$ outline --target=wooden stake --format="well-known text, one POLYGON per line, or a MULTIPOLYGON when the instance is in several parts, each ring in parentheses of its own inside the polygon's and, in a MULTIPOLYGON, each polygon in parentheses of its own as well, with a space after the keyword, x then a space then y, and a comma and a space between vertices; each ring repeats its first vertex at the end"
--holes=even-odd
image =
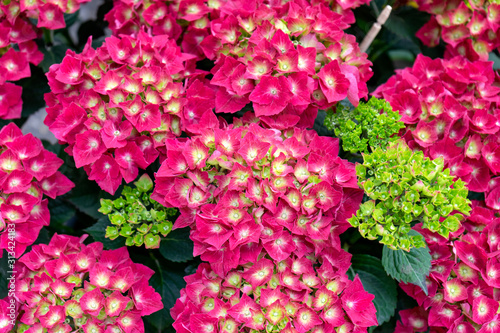
POLYGON ((392 7, 388 5, 383 10, 380 14, 377 19, 377 22, 374 23, 360 45, 360 48, 361 52, 366 52, 366 51, 373 41, 381 29, 382 25, 386 22, 389 17, 392 10, 392 7))

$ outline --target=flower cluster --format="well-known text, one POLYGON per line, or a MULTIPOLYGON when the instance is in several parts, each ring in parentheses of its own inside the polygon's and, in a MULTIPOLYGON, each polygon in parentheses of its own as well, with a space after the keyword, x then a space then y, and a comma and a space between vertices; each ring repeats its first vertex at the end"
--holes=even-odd
POLYGON ((386 150, 379 148, 375 149, 372 154, 363 154, 364 163, 356 166, 359 185, 371 200, 362 204, 356 214, 349 221, 354 227, 358 227, 362 236, 372 239, 382 236, 381 242, 393 249, 401 248, 408 251, 413 247, 424 247, 425 243, 422 236, 413 236, 409 235, 413 221, 423 221, 423 227, 446 237, 459 229, 462 214, 468 214, 471 209, 470 202, 467 198, 468 190, 460 179, 454 181, 448 169, 443 170, 444 160, 440 158, 433 160, 425 157, 421 151, 413 152, 402 139, 389 146, 386 150))
POLYGON ((173 40, 163 36, 153 37, 141 32, 137 37, 109 37, 101 47, 95 50, 90 47, 90 39, 81 55, 68 51, 61 64, 52 65, 47 76, 52 91, 44 96, 48 106, 45 122, 61 143, 68 143, 67 152, 74 157, 76 167, 84 167, 91 180, 95 180, 103 190, 113 194, 124 179, 128 184, 137 177, 139 168, 147 168, 160 154, 164 154, 164 139, 179 136, 183 130, 189 131, 189 126, 196 123, 205 113, 213 108, 213 95, 198 78, 201 72, 187 68, 185 61, 191 57, 182 53, 173 40), (188 74, 192 80, 189 85, 184 85, 183 80, 188 74))
POLYGON ((397 112, 393 111, 389 103, 384 100, 373 97, 366 103, 362 102, 353 110, 341 103, 337 104, 335 111, 331 110, 327 111, 324 123, 327 129, 335 131, 335 136, 341 139, 343 149, 352 153, 362 152, 369 153, 369 147, 379 147, 383 149, 391 142, 395 141, 398 137, 394 135, 406 126, 400 121, 401 117, 397 112))
MULTIPOLYGON (((156 36, 165 35, 178 42, 184 52, 195 55, 199 61, 205 57, 200 47, 200 42, 210 34, 210 21, 219 18, 220 14, 220 9, 226 1, 214 0, 178 0, 174 1, 168 0, 142 0, 133 2, 121 0, 114 0, 113 8, 105 15, 105 19, 108 23, 114 35, 135 35, 143 29, 147 29, 151 34, 156 36)), ((233 5, 238 6, 237 1, 230 1, 233 5)))
MULTIPOLYGON (((233 11, 237 11, 237 16, 254 26, 256 18, 268 15, 274 10, 280 12, 282 7, 286 6, 287 1, 279 1, 255 0, 251 1, 239 0, 152 0, 142 0, 133 2, 121 0, 115 0, 112 9, 106 14, 105 18, 114 35, 133 35, 138 33, 141 29, 146 28, 154 35, 167 35, 171 38, 177 40, 185 52, 195 54, 200 58, 205 57, 200 47, 201 41, 212 33, 211 21, 215 21, 233 11)), ((355 19, 351 9, 369 2, 369 0, 311 0, 310 4, 327 6, 340 15, 344 25, 354 23, 355 19)))
POLYGON ((43 56, 34 40, 39 36, 39 28, 54 30, 65 27, 63 13, 72 13, 76 11, 80 4, 90 0, 82 0, 58 2, 44 1, 26 1, 12 0, 0 4, 0 119, 11 119, 20 118, 22 109, 22 87, 6 81, 15 81, 31 76, 30 64, 37 65, 42 61, 43 56), (37 20, 36 27, 31 21, 37 20))
POLYGON ((491 62, 475 61, 471 62, 459 56, 449 60, 434 59, 419 55, 412 68, 401 70, 375 91, 375 96, 385 98, 402 116, 401 120, 407 125, 407 131, 404 137, 412 149, 418 149, 431 158, 444 157, 445 167, 450 169, 452 175, 459 177, 467 183, 469 190, 476 192, 486 192, 488 206, 494 209, 500 209, 500 191, 497 179, 491 177, 500 173, 500 99, 500 77, 494 72, 491 62))
POLYGON ((498 37, 500 25, 500 5, 494 1, 487 0, 459 1, 444 1, 417 0, 418 9, 432 14, 430 20, 417 32, 416 36, 421 39, 424 44, 431 47, 438 45, 441 38, 446 44, 446 57, 450 57, 460 55, 464 56, 471 60, 488 60, 488 53, 492 51, 500 46, 500 41, 498 37))
POLYGON ((494 212, 474 201, 474 209, 461 230, 447 238, 425 230, 420 229, 428 244, 432 258, 432 268, 426 282, 428 291, 427 296, 419 286, 402 284, 401 286, 406 293, 417 300, 419 307, 405 312, 401 314, 402 322, 398 324, 397 333, 410 332, 424 332, 428 327, 438 330, 442 328, 447 328, 443 332, 472 332, 491 333, 498 332, 500 325, 499 307, 500 269, 499 253, 500 247, 500 218, 496 217, 494 212))
POLYGON ((150 193, 153 188, 153 183, 150 177, 145 173, 138 181, 134 182, 135 189, 128 186, 124 187, 120 198, 114 200, 106 199, 101 199, 101 207, 99 211, 108 216, 113 226, 107 226, 105 237, 113 240, 121 236, 126 238, 126 246, 141 246, 144 244, 146 248, 159 248, 160 244, 160 233, 164 238, 169 234, 172 229, 172 223, 166 218, 176 216, 177 210, 170 208, 166 208, 150 198, 150 193))
POLYGON ((175 321, 173 325, 178 333, 196 332, 200 333, 273 332, 290 333, 321 332, 325 333, 338 332, 366 332, 366 328, 377 324, 373 302, 374 296, 365 291, 358 277, 350 281, 345 273, 349 267, 350 255, 346 252, 340 250, 325 252, 320 262, 304 257, 293 256, 278 262, 263 257, 256 261, 232 270, 224 277, 220 277, 206 264, 201 264, 195 274, 185 277, 187 284, 171 313, 175 321))
POLYGON ((50 225, 50 213, 48 209, 48 200, 43 198, 45 195, 53 199, 69 191, 74 185, 70 180, 57 170, 64 162, 53 153, 45 150, 40 140, 29 134, 23 135, 21 131, 13 122, 0 130, 0 177, 1 181, 0 192, 0 257, 4 248, 18 257, 36 240, 43 226, 50 225), (16 245, 10 248, 9 243, 16 245))
POLYGON ((214 60, 216 65, 210 72, 214 75, 210 83, 218 88, 215 100, 215 112, 233 113, 239 111, 251 102, 256 115, 268 126, 279 129, 293 127, 311 127, 318 108, 325 109, 346 98, 356 105, 361 97, 366 97, 368 92, 366 82, 372 74, 366 54, 361 53, 354 37, 343 32, 347 25, 342 21, 342 17, 323 4, 312 5, 304 1, 291 1, 280 7, 258 6, 255 11, 244 12, 238 7, 230 7, 228 2, 224 8, 225 15, 216 20, 211 21, 211 34, 199 44, 207 58, 214 60))
POLYGON ((133 263, 130 259, 126 247, 115 250, 103 251, 103 244, 98 242, 84 245, 83 241, 86 236, 79 238, 71 236, 55 234, 48 245, 36 245, 16 263, 16 297, 21 305, 18 325, 21 332, 30 327, 30 332, 98 332, 144 332, 144 325, 141 317, 155 312, 163 308, 161 297, 147 282, 154 272, 144 265, 133 263))
POLYGON ((297 129, 286 131, 265 129, 254 123, 240 127, 241 121, 224 129, 207 130, 203 135, 192 137, 186 141, 167 140, 167 157, 156 174, 156 183, 153 198, 168 207, 180 208, 180 215, 173 228, 192 226, 191 238, 194 242, 194 253, 210 263, 213 270, 221 276, 240 265, 255 261, 261 250, 265 249, 273 260, 280 261, 295 253, 299 256, 318 253, 325 247, 339 245, 338 235, 350 226, 345 220, 353 215, 361 201, 363 192, 358 189, 354 165, 338 157, 338 139, 317 136, 316 132, 297 129))

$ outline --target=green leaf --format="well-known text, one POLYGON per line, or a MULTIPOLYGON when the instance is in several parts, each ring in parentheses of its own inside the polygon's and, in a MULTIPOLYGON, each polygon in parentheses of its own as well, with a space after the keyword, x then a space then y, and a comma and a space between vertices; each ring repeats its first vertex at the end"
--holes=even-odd
POLYGON ((166 238, 162 238, 159 250, 163 257, 171 261, 176 262, 185 262, 193 258, 193 244, 189 237, 189 228, 184 228, 182 229, 177 229, 169 233, 166 238))
POLYGON ((162 331, 168 327, 174 322, 170 314, 170 310, 174 305, 180 294, 180 290, 185 287, 186 284, 183 278, 185 274, 182 270, 176 269, 170 265, 166 265, 156 260, 157 266, 155 269, 155 273, 150 280, 150 285, 161 295, 164 308, 161 310, 154 313, 149 316, 145 317, 146 320, 158 329, 158 331, 162 331))
POLYGON ((380 259, 369 255, 361 254, 355 254, 352 258, 352 270, 347 271, 353 280, 352 271, 359 276, 366 291, 371 294, 375 295, 375 299, 373 301, 377 311, 377 318, 379 325, 389 320, 394 315, 397 304, 397 287, 395 281, 388 276, 383 267, 380 259))
POLYGON ((45 106, 44 94, 50 92, 49 87, 47 83, 47 79, 43 70, 38 67, 32 65, 30 66, 31 72, 31 76, 27 78, 22 79, 16 82, 16 84, 22 86, 22 99, 23 103, 22 110, 22 117, 27 117, 34 113, 45 106))
POLYGON ((70 233, 75 230, 71 227, 66 224, 69 220, 75 216, 76 212, 75 208, 69 203, 58 198, 54 199, 55 200, 50 200, 48 205, 50 212, 50 229, 58 232, 59 233, 70 233))
MULTIPOLYGON (((399 282, 410 283, 420 286, 427 295, 426 277, 429 273, 431 266, 431 256, 428 247, 420 248, 413 248, 408 252, 401 250, 392 250, 385 246, 384 245, 382 256, 382 265, 387 273, 399 282)), ((408 234, 415 236, 420 234, 413 230, 408 234)))
POLYGON ((79 185, 72 190, 71 195, 68 199, 78 210, 96 219, 102 218, 104 216, 98 211, 100 208, 100 202, 101 194, 105 195, 95 183, 87 180, 83 182, 74 182, 79 185))
POLYGON ((116 249, 125 246, 125 240, 123 237, 119 237, 115 240, 111 240, 105 237, 107 227, 112 226, 107 216, 106 216, 99 219, 96 224, 84 230, 93 237, 95 241, 102 242, 106 249, 116 249))
POLYGON ((61 63, 66 53, 66 52, 69 48, 67 45, 64 44, 58 45, 48 48, 44 49, 42 48, 41 50, 44 55, 43 61, 38 66, 42 68, 44 72, 48 72, 51 65, 55 64, 56 63, 61 63))
POLYGON ((67 14, 65 12, 64 16, 64 20, 66 24, 66 28, 68 28, 74 24, 78 19, 79 14, 80 10, 78 10, 73 13, 67 14))

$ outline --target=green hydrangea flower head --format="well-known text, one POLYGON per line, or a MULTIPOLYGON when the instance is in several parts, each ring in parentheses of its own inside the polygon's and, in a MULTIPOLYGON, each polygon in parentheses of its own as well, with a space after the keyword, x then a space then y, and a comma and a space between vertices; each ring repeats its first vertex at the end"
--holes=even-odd
POLYGON ((105 237, 113 240, 119 237, 126 237, 126 246, 141 246, 144 244, 147 249, 159 248, 161 239, 160 235, 166 237, 172 229, 172 222, 168 219, 177 215, 177 210, 173 208, 166 208, 151 198, 151 193, 153 189, 153 182, 147 174, 144 174, 134 183, 135 187, 125 186, 119 198, 114 200, 105 199, 101 199, 101 206, 99 210, 103 214, 108 215, 112 225, 107 227, 105 237))
POLYGON ((442 158, 432 160, 424 156, 421 151, 412 151, 402 139, 392 143, 385 149, 377 148, 370 154, 363 154, 364 164, 357 164, 356 169, 359 185, 370 199, 362 204, 356 214, 349 221, 351 225, 358 228, 362 236, 369 239, 380 239, 381 243, 393 249, 403 249, 407 251, 414 247, 424 247, 425 243, 423 237, 419 235, 412 236, 408 234, 414 224, 421 221, 424 227, 447 238, 450 232, 456 232, 460 226, 463 215, 468 215, 471 209, 470 202, 467 198, 468 192, 464 182, 459 179, 455 181, 448 168, 443 171, 444 163, 442 158))
POLYGON ((373 97, 366 103, 362 102, 354 109, 342 103, 338 103, 335 111, 332 110, 328 111, 324 123, 328 130, 334 130, 335 136, 341 139, 343 150, 354 153, 362 152, 369 153, 369 147, 378 147, 385 148, 391 142, 397 140, 395 134, 405 127, 404 123, 400 121, 401 117, 398 112, 394 111, 388 102, 383 99, 373 97))

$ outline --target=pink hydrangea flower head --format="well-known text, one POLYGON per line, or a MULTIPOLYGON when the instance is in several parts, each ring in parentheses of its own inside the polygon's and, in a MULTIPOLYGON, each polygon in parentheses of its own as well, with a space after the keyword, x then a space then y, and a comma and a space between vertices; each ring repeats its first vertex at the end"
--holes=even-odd
POLYGON ((0 251, 9 249, 9 242, 15 241, 16 245, 12 256, 19 257, 36 239, 42 227, 50 224, 50 213, 48 209, 48 197, 53 199, 66 193, 74 187, 73 183, 57 169, 64 163, 55 154, 44 149, 41 141, 30 134, 23 135, 21 131, 13 122, 0 130, 0 176, 2 183, 0 190, 2 194, 0 212, 0 251))
POLYGON ((36 245, 16 263, 16 281, 18 288, 15 297, 20 306, 17 319, 18 323, 31 326, 31 331, 35 326, 42 331, 58 329, 64 332, 76 330, 83 332, 115 332, 114 328, 119 327, 125 332, 144 332, 144 325, 141 317, 163 309, 162 297, 147 283, 153 272, 145 266, 133 263, 130 259, 126 248, 114 250, 103 250, 103 244, 98 242, 84 245, 85 235, 80 238, 55 234, 48 245, 36 245), (127 271, 127 278, 123 281, 123 271, 127 271))
POLYGON ((37 45, 34 40, 41 34, 40 28, 52 30, 64 28, 65 24, 63 15, 73 13, 78 9, 81 4, 90 0, 79 0, 61 3, 48 3, 37 1, 15 0, 3 5, 0 11, 0 47, 3 51, 0 57, 0 119, 13 119, 20 118, 23 104, 21 97, 22 88, 8 81, 17 81, 31 76, 30 63, 36 66, 43 60, 43 53, 39 51, 37 45))
POLYGON ((306 332, 330 332, 345 325, 355 326, 359 332, 366 332, 366 328, 377 324, 374 306, 372 302, 373 297, 364 290, 357 276, 354 281, 348 281, 343 264, 319 255, 319 259, 299 258, 293 255, 281 261, 273 261, 260 256, 254 264, 250 263, 231 270, 222 279, 205 263, 201 264, 195 274, 185 277, 187 283, 171 312, 174 322, 173 326, 179 332, 253 332, 257 331, 306 332))
POLYGON ((496 36, 500 27, 500 6, 493 1, 474 1, 469 5, 459 2, 448 3, 440 2, 434 2, 427 0, 417 0, 418 9, 431 14, 430 20, 417 32, 417 37, 421 39, 424 44, 432 47, 438 45, 441 38, 445 42, 446 46, 445 58, 450 58, 458 55, 463 56, 472 61, 481 60, 488 60, 488 53, 492 51, 500 46, 500 42, 496 36))
POLYGON ((211 34, 204 39, 200 45, 207 58, 215 60, 216 65, 212 70, 213 78, 210 82, 217 87, 215 112, 233 113, 240 110, 247 104, 251 102, 257 116, 270 127, 283 129, 295 126, 302 127, 311 127, 311 113, 315 114, 319 108, 328 108, 347 97, 354 105, 367 94, 366 81, 371 77, 370 64, 365 55, 360 52, 353 36, 347 35, 343 31, 347 26, 343 17, 319 1, 308 2, 294 1, 276 5, 270 8, 256 2, 254 11, 243 11, 237 2, 227 2, 220 7, 221 14, 219 18, 210 22, 211 34))
POLYGON ((210 111, 214 104, 213 92, 204 85, 200 70, 189 73, 186 61, 193 57, 182 53, 174 41, 165 36, 153 37, 141 32, 137 37, 109 37, 102 46, 95 50, 90 47, 90 40, 81 55, 69 51, 61 64, 53 65, 47 75, 52 92, 47 94, 48 112, 45 122, 60 142, 69 144, 65 151, 74 156, 76 167, 84 167, 91 180, 95 180, 103 190, 113 194, 124 179, 128 183, 136 178, 139 170, 147 167, 160 155, 165 156, 164 141, 179 136, 182 131, 199 133, 201 129, 195 125, 203 119, 203 114, 210 111), (189 83, 183 79, 189 75, 189 83))
POLYGON ((317 255, 325 248, 338 245, 338 235, 350 226, 345 219, 350 218, 360 203, 362 192, 357 188, 354 166, 338 157, 338 143, 336 139, 320 137, 313 131, 303 130, 283 131, 264 128, 257 123, 245 123, 239 120, 223 129, 211 130, 211 135, 203 134, 211 140, 204 141, 202 136, 195 136, 183 141, 167 141, 168 149, 167 157, 156 174, 156 185, 152 197, 163 205, 180 209, 181 214, 175 223, 174 229, 190 225, 195 254, 210 262, 215 273, 224 276, 229 270, 253 261, 263 249, 274 261, 281 261, 293 254, 302 255, 317 255))

